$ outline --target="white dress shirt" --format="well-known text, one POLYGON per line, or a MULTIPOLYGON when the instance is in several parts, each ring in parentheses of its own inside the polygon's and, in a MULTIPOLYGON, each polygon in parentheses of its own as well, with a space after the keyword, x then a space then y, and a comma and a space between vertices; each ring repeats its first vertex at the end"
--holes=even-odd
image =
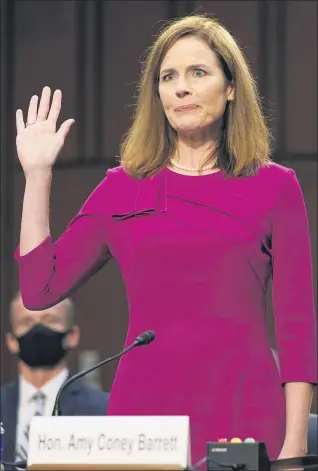
POLYGON ((40 391, 45 395, 43 415, 48 416, 52 414, 55 401, 58 391, 67 378, 69 374, 68 370, 66 368, 57 373, 59 374, 49 381, 39 390, 29 383, 22 377, 19 378, 19 401, 17 414, 16 443, 19 443, 19 439, 23 433, 30 420, 30 417, 33 417, 36 411, 34 402, 32 400, 34 394, 40 391))

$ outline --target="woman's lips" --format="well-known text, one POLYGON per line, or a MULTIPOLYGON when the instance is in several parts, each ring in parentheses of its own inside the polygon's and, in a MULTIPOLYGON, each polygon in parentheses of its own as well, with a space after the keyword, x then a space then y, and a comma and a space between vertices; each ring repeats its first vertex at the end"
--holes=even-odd
POLYGON ((177 112, 184 112, 193 110, 197 108, 197 105, 186 105, 178 107, 174 110, 177 112))

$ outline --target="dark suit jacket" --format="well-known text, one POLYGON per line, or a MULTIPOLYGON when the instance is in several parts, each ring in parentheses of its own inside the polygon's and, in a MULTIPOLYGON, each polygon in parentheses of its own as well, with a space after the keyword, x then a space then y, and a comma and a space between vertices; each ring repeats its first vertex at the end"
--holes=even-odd
MULTIPOLYGON (((106 415, 107 407, 109 398, 109 394, 102 391, 80 380, 76 380, 68 386, 62 394, 60 403, 62 415, 71 416, 101 416, 106 415)), ((4 441, 4 461, 13 462, 15 457, 16 433, 18 405, 19 403, 19 381, 17 380, 3 386, 0 391, 1 397, 1 421, 5 430, 4 441)))

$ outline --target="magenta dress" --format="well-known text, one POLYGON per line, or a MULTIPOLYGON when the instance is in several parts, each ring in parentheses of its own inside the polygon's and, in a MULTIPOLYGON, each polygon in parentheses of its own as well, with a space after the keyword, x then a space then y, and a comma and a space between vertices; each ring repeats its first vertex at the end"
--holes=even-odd
POLYGON ((20 285, 25 306, 33 310, 46 308, 60 301, 95 273, 113 256, 117 260, 126 286, 130 318, 126 344, 132 343, 140 332, 151 329, 156 333, 156 340, 149 346, 133 350, 121 360, 113 385, 108 411, 112 415, 188 415, 190 419, 192 463, 205 456, 207 441, 235 437, 249 437, 265 442, 271 459, 276 459, 283 444, 285 429, 285 401, 283 384, 289 381, 317 383, 316 328, 309 235, 305 205, 300 187, 293 170, 272 163, 253 177, 229 178, 222 171, 204 176, 184 176, 166 168, 150 179, 136 180, 128 176, 121 166, 110 170, 62 235, 54 244, 50 238, 21 258, 17 249, 15 256, 19 265, 20 285), (265 321, 267 284, 273 276, 273 300, 280 367, 279 373, 272 354, 265 321))

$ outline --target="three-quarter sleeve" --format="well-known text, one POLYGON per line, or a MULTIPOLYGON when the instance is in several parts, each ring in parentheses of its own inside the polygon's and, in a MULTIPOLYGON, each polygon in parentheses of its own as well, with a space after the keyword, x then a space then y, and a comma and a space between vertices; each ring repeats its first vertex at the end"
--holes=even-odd
POLYGON ((38 310, 45 309, 58 303, 81 285, 98 271, 111 257, 107 242, 106 220, 107 214, 106 207, 109 196, 108 185, 108 175, 102 180, 86 201, 78 213, 71 221, 63 234, 62 234, 55 243, 49 235, 41 244, 23 256, 19 255, 19 245, 16 250, 14 256, 18 264, 20 289, 24 305, 31 310, 38 310))
POLYGON ((285 176, 285 181, 275 206, 272 231, 273 269, 273 283, 272 290, 276 335, 282 383, 293 382, 302 382, 317 383, 317 333, 313 285, 310 241, 307 214, 304 200, 300 185, 294 171, 289 169, 285 176))

